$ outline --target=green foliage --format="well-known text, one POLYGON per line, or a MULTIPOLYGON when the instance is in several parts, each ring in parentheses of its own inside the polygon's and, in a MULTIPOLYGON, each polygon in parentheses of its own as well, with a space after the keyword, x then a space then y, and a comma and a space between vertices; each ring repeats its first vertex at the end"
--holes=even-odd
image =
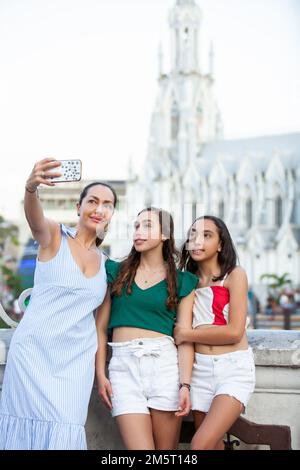
POLYGON ((279 276, 276 274, 263 274, 260 278, 261 280, 265 279, 269 279, 271 282, 269 283, 269 287, 274 288, 274 289, 281 288, 287 285, 287 284, 291 284, 293 282, 288 278, 289 274, 290 273, 284 273, 283 275, 279 276))
POLYGON ((18 297, 21 293, 22 291, 21 280, 20 276, 16 275, 11 269, 5 266, 0 266, 1 272, 2 270, 3 279, 5 283, 10 289, 14 297, 18 297))
POLYGON ((5 240, 9 238, 13 244, 18 245, 19 243, 17 238, 18 234, 18 228, 16 225, 6 222, 4 218, 0 214, 0 247, 4 248, 3 247, 5 240))
POLYGON ((265 279, 269 281, 268 284, 269 294, 273 297, 278 301, 279 299, 280 292, 283 288, 292 283, 291 279, 289 278, 290 274, 289 273, 285 273, 281 275, 279 275, 271 273, 267 273, 260 276, 261 281, 262 280, 266 280, 265 279))
POLYGON ((8 328, 8 326, 0 317, 0 330, 1 328, 4 329, 8 328))
MULTIPOLYGON (((5 284, 9 289, 14 296, 14 297, 18 297, 22 290, 21 283, 21 278, 10 268, 5 264, 5 258, 3 261, 3 256, 7 254, 5 252, 9 246, 13 245, 17 246, 19 245, 18 238, 18 227, 11 223, 6 221, 4 217, 0 214, 0 284, 5 284)), ((0 292, 0 299, 2 295, 2 292, 0 292)))

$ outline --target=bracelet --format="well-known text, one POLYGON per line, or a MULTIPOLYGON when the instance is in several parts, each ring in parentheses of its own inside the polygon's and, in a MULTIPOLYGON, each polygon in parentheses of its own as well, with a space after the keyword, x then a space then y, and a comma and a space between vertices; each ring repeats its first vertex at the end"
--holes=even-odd
POLYGON ((182 387, 186 387, 190 392, 191 386, 191 385, 187 383, 180 383, 179 386, 179 391, 182 387))
POLYGON ((37 187, 34 191, 29 190, 27 187, 28 186, 25 186, 25 190, 30 193, 32 194, 36 192, 37 191, 37 187))

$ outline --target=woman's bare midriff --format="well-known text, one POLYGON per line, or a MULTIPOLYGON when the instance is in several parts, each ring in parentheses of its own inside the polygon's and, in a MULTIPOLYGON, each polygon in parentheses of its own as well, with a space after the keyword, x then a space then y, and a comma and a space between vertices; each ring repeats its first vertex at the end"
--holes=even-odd
MULTIPOLYGON (((223 354, 240 350, 248 350, 248 342, 246 332, 245 332, 240 342, 234 344, 220 345, 214 346, 208 345, 204 345, 199 343, 195 343, 195 352, 202 354, 210 355, 214 355, 223 354)), ((219 328, 222 326, 212 325, 201 325, 195 329, 206 328, 219 328)))
POLYGON ((119 328, 114 328, 113 332, 113 336, 112 338, 113 342, 122 342, 140 338, 154 338, 166 336, 166 335, 150 330, 140 328, 130 327, 117 327, 119 328))

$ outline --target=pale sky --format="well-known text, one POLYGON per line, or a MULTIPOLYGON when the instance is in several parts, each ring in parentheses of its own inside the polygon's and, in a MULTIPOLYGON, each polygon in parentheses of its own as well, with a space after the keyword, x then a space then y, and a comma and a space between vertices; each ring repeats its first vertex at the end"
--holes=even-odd
MULTIPOLYGON (((157 91, 157 53, 159 42, 163 43, 167 73, 170 53, 168 12, 176 0, 0 0, 0 155, 1 159, 0 212, 10 219, 17 219, 25 181, 35 161, 50 156, 60 159, 73 157, 83 160, 83 178, 126 179, 128 158, 131 156, 137 169, 141 168, 146 154, 150 118, 157 91)), ((216 98, 223 118, 225 138, 239 137, 300 131, 300 0, 197 0, 203 15, 201 34, 203 71, 206 71, 209 43, 213 40, 215 51, 216 98)))

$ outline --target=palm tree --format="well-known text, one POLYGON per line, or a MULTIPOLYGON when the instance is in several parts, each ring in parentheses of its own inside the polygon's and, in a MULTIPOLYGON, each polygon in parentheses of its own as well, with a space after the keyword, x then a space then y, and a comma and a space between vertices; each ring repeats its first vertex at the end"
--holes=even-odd
POLYGON ((281 275, 280 276, 276 274, 264 274, 260 276, 260 280, 268 279, 270 281, 268 284, 268 288, 271 289, 271 293, 273 297, 275 297, 278 302, 280 291, 287 285, 292 283, 291 279, 289 278, 290 274, 289 273, 285 273, 281 275))

